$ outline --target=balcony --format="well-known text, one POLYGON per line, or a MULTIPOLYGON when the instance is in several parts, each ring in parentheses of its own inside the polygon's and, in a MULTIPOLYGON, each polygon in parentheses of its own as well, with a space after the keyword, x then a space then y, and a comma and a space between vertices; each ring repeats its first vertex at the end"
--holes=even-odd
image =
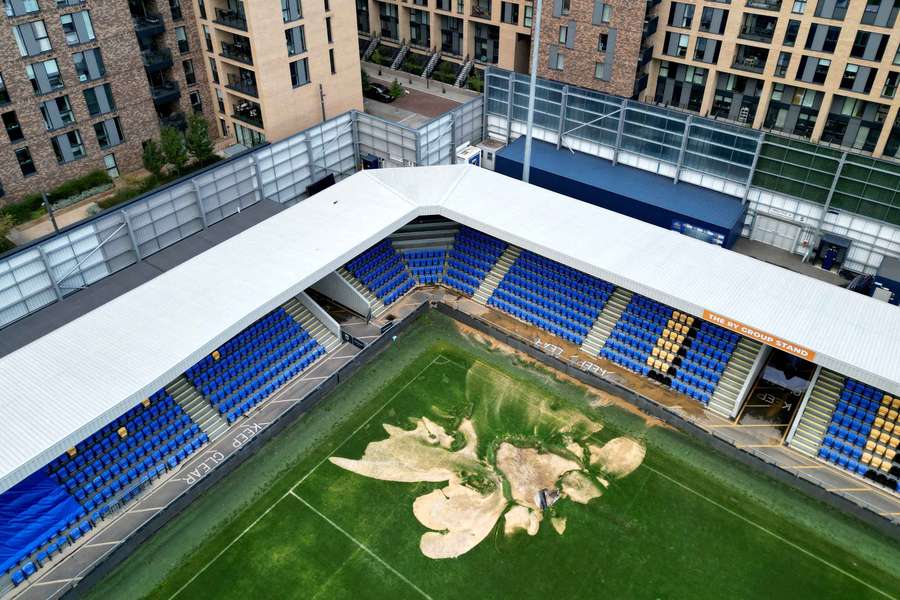
POLYGON ((177 112, 159 118, 160 127, 168 127, 176 129, 180 131, 185 131, 187 128, 187 123, 185 115, 181 112, 177 112))
POLYGON ((471 16, 473 17, 491 20, 491 0, 473 0, 471 8, 471 16))
POLYGON ((242 103, 234 106, 232 117, 243 122, 259 128, 263 128, 263 122, 259 105, 255 103, 247 102, 242 103))
POLYGON ((771 43, 776 28, 777 18, 762 15, 746 14, 739 35, 742 38, 767 43, 771 43))
POLYGON ((253 65, 252 53, 248 43, 233 43, 221 42, 222 50, 220 54, 222 57, 249 65, 253 65))
POLYGON ((658 26, 659 18, 657 15, 653 15, 653 16, 646 19, 643 26, 643 37, 647 37, 651 36, 656 33, 658 26))
POLYGON ((232 74, 228 74, 228 82, 225 86, 226 88, 236 92, 254 97, 258 97, 258 89, 254 77, 249 77, 245 75, 239 76, 232 74))
POLYGON ((732 68, 758 73, 763 73, 768 56, 768 49, 739 45, 738 44, 732 68))
POLYGON ((138 36, 147 39, 161 34, 165 32, 165 26, 163 20, 159 14, 155 15, 152 14, 138 17, 133 18, 135 30, 138 36))
POLYGON ((175 82, 169 81, 164 81, 160 83, 151 83, 150 89, 152 98, 155 105, 159 106, 174 102, 179 99, 181 94, 178 86, 175 82))
POLYGON ((215 13, 214 23, 227 27, 244 31, 247 31, 247 21, 245 15, 237 11, 231 10, 227 10, 216 8, 215 13))
POLYGON ((781 0, 747 0, 746 7, 750 8, 766 10, 779 11, 782 3, 781 0))
POLYGON ((146 50, 141 53, 143 63, 146 70, 151 73, 165 70, 174 66, 170 49, 159 49, 157 50, 146 50))
POLYGON ((639 68, 647 64, 652 61, 653 55, 653 46, 649 46, 641 49, 638 65, 639 68))

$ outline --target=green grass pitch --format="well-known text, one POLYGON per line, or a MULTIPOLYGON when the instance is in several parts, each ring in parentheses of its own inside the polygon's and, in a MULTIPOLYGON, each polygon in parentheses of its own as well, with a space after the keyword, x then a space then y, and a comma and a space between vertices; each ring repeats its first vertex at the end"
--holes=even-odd
POLYGON ((553 373, 459 333, 450 319, 429 312, 382 355, 169 524, 90 593, 93 598, 213 598, 519 598, 887 598, 900 596, 900 552, 889 538, 813 500, 724 457, 670 428, 650 425, 641 416, 616 406, 590 407, 592 395, 582 387, 556 378, 553 373), (327 460, 331 455, 359 459, 368 443, 386 438, 383 422, 411 429, 413 419, 425 416, 451 431, 461 415, 470 415, 479 435, 479 455, 491 454, 490 439, 511 439, 549 449, 560 445, 558 415, 575 411, 604 426, 589 439, 599 445, 616 436, 630 436, 647 447, 643 464, 584 506, 564 499, 552 509, 568 523, 561 536, 545 520, 536 536, 504 534, 502 518, 483 542, 459 558, 434 561, 419 551, 420 536, 428 530, 412 514, 413 501, 446 483, 400 483, 367 478, 342 469, 327 460), (483 373, 495 373, 497 381, 473 385, 472 367, 483 373), (517 391, 497 403, 497 393, 510 381, 517 391), (535 416, 535 402, 553 410, 535 416))

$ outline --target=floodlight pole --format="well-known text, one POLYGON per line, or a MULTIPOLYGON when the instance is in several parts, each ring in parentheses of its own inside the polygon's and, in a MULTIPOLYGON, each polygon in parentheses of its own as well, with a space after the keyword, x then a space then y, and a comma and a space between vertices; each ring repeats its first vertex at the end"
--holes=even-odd
MULTIPOLYGON (((535 5, 535 15, 532 39, 532 53, 530 65, 530 77, 525 146, 523 164, 522 180, 527 183, 529 182, 532 141, 536 83, 539 58, 539 52, 541 25, 541 20, 543 0, 536 0, 535 5)), ((511 96, 508 100, 511 104, 513 100, 511 96)))

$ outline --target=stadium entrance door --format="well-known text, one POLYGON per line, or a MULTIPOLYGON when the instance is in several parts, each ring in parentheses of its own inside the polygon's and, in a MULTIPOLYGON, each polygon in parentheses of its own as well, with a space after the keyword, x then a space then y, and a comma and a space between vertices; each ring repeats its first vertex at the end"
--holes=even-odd
POLYGON ((815 365, 796 356, 773 349, 758 375, 737 419, 738 425, 750 425, 764 429, 767 425, 772 427, 772 437, 782 440, 786 434, 796 411, 810 383, 815 371, 815 365))

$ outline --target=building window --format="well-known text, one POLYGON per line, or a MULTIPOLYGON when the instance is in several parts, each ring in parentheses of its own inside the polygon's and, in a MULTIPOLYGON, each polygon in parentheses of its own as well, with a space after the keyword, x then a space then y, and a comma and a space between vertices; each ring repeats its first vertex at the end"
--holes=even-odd
POLYGON ((807 3, 807 0, 794 0, 792 7, 792 13, 802 15, 805 11, 807 3))
POLYGON ((331 17, 326 17, 326 33, 327 43, 331 44, 334 43, 332 29, 331 21, 331 17))
POLYGON ((33 175, 37 172, 28 147, 24 147, 16 150, 15 153, 16 158, 23 176, 27 177, 33 175))
POLYGON ((0 73, 0 105, 4 105, 11 102, 11 98, 9 94, 3 78, 2 73, 0 73))
POLYGON ((2 114, 2 121, 5 129, 10 141, 14 143, 23 140, 25 136, 22 130, 15 111, 10 111, 2 114))
POLYGON ((788 23, 785 34, 783 45, 791 47, 795 45, 798 35, 800 27, 800 21, 794 20, 789 20, 788 23))
POLYGON ((225 120, 220 118, 219 120, 220 128, 223 137, 227 137, 229 135, 229 131, 228 126, 225 120))
POLYGON ((305 27, 302 25, 285 30, 286 43, 289 56, 293 56, 307 52, 305 36, 305 27))
POLYGON ((600 80, 605 79, 605 63, 601 61, 602 62, 595 62, 595 66, 594 75, 595 78, 600 80))
POLYGON ((532 27, 533 17, 533 6, 527 4, 524 8, 523 26, 528 27, 532 27))
POLYGON ((607 51, 608 43, 608 33, 600 33, 598 39, 598 46, 597 48, 598 52, 604 53, 607 51))
POLYGON ((45 94, 57 89, 64 87, 63 81, 61 77, 56 59, 50 59, 42 62, 26 65, 26 73, 36 94, 45 94))
POLYGON ((12 30, 21 56, 35 56, 53 49, 43 20, 39 20, 14 26, 12 30))
POLYGON ((180 53, 187 53, 190 49, 185 27, 175 27, 175 35, 177 42, 178 48, 180 53))
POLYGON ((336 67, 334 50, 335 49, 331 48, 328 50, 329 54, 329 59, 331 74, 336 74, 336 67))
POLYGON ((560 15, 569 15, 571 7, 571 0, 560 0, 560 15))
POLYGON ((74 130, 58 136, 51 138, 51 143, 58 162, 62 165, 84 157, 85 153, 82 139, 79 130, 74 130))
POLYGON ((302 8, 300 0, 281 0, 283 22, 287 23, 298 20, 302 18, 302 8))
POLYGON ((95 39, 95 36, 90 16, 89 11, 80 11, 75 13, 63 14, 60 18, 67 45, 75 45, 89 42, 95 39))
POLYGON ((205 0, 198 0, 199 17, 202 19, 207 19, 207 16, 205 4, 205 0))
POLYGON ((112 94, 110 84, 103 84, 83 91, 89 114, 95 116, 114 111, 116 107, 112 94))
POLYGON ((75 122, 75 118, 68 95, 64 95, 48 101, 41 103, 40 109, 46 129, 50 131, 62 128, 75 122))
POLYGON ((786 77, 787 71, 791 58, 791 54, 787 52, 781 52, 778 59, 775 70, 775 77, 786 77))
POLYGON ((124 141, 120 125, 119 118, 115 117, 95 124, 94 129, 98 144, 101 149, 105 149, 116 146, 124 141))
POLYGON ((866 60, 881 61, 885 52, 889 36, 883 34, 873 33, 865 31, 859 31, 856 35, 851 51, 851 56, 866 60))
POLYGON ((840 27, 817 24, 813 24, 810 28, 806 41, 805 49, 810 50, 829 53, 834 52, 841 31, 840 27))
POLYGON ((308 58, 304 58, 299 60, 289 63, 290 74, 292 86, 295 88, 300 87, 309 83, 308 58))
POLYGON ((694 7, 693 5, 680 2, 673 2, 670 8, 669 14, 668 25, 673 27, 689 29, 691 28, 694 12, 694 7))
POLYGON ((265 143, 266 139, 264 134, 246 127, 238 123, 234 123, 235 139, 237 143, 249 148, 265 143))
POLYGON ((850 0, 819 0, 814 11, 814 16, 829 19, 841 21, 845 18, 850 0))
POLYGON ((186 84, 190 86, 196 84, 196 75, 193 64, 192 60, 186 60, 182 62, 183 69, 184 71, 186 84))
POLYGON ((556 70, 564 70, 565 66, 565 55, 556 50, 551 47, 550 62, 550 68, 556 70))
POLYGON ((95 80, 101 78, 105 75, 105 67, 102 57, 101 52, 99 48, 94 48, 73 54, 73 61, 76 73, 80 82, 85 82, 95 80))
POLYGON ((608 4, 603 4, 601 8, 600 15, 600 22, 604 24, 608 24, 611 22, 612 12, 612 7, 608 4))
POLYGON ((225 113, 225 108, 224 99, 221 90, 215 87, 216 100, 217 100, 218 109, 220 113, 225 113))
MULTIPOLYGON (((330 5, 330 1, 328 0, 324 0, 324 5, 326 13, 331 11, 330 5)), ((416 0, 416 3, 425 6, 427 6, 427 0, 416 0)))
POLYGON ((219 84, 220 82, 219 76, 215 59, 209 57, 209 61, 212 79, 215 84, 219 84))
POLYGON ((196 91, 192 91, 189 95, 189 99, 192 109, 195 113, 202 114, 202 100, 200 92, 196 91))
POLYGON ((831 62, 829 59, 812 57, 803 55, 800 60, 796 77, 797 80, 809 83, 822 84, 825 82, 831 62))
POLYGON ((183 17, 181 4, 181 0, 169 0, 169 5, 171 14, 173 21, 180 21, 183 17))
POLYGON ((559 40, 558 40, 560 44, 566 44, 568 36, 568 25, 564 25, 559 27, 559 40))
POLYGON ((106 172, 109 177, 114 179, 119 177, 119 171, 117 165, 116 159, 114 154, 111 153, 104 156, 104 164, 106 172))
POLYGON ((519 18, 519 5, 511 2, 502 1, 501 4, 501 18, 502 22, 509 24, 517 25, 519 18))
POLYGON ((203 25, 202 28, 207 52, 214 52, 214 48, 209 29, 206 25, 203 25))
POLYGON ((682 58, 686 57, 690 38, 688 34, 681 34, 674 32, 667 32, 665 37, 664 50, 665 54, 682 58))
POLYGON ((887 75, 883 89, 882 96, 886 98, 895 98, 898 85, 900 82, 900 72, 892 71, 887 75))
POLYGON ((37 0, 3 0, 5 11, 7 17, 16 17, 25 15, 36 12, 40 10, 37 0))

